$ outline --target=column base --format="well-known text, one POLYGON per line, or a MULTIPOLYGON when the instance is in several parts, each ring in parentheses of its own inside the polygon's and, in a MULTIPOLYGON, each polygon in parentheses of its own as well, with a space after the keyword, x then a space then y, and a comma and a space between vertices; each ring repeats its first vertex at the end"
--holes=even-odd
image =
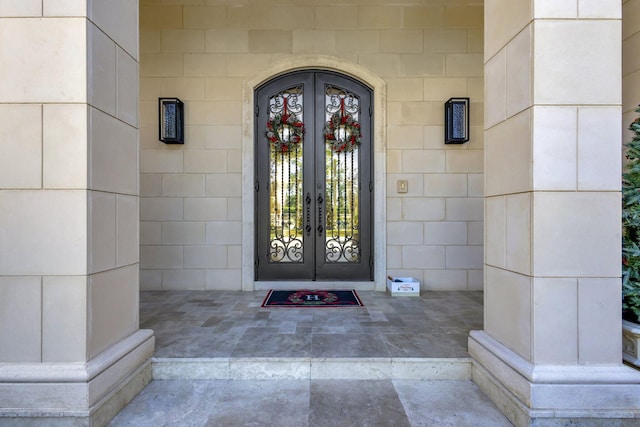
POLYGON ((510 350, 483 331, 471 331, 469 341, 469 352, 472 358, 472 379, 480 388, 515 426, 565 426, 573 423, 583 426, 596 426, 609 425, 623 427, 637 426, 640 422, 640 373, 622 364, 585 366, 577 365, 534 365, 510 350))
POLYGON ((151 381, 151 364, 150 359, 154 349, 154 338, 152 330, 139 330, 84 364, 82 363, 0 364, 0 426, 7 422, 13 426, 55 425, 60 426, 104 426, 132 399, 151 381))

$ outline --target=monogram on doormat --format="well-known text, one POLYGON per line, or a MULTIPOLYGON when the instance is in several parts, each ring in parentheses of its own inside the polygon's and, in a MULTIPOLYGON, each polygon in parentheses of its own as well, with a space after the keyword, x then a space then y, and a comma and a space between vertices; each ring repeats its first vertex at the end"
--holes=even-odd
POLYGON ((270 290, 262 303, 262 307, 271 307, 275 306, 288 307, 358 307, 363 305, 355 290, 270 290))

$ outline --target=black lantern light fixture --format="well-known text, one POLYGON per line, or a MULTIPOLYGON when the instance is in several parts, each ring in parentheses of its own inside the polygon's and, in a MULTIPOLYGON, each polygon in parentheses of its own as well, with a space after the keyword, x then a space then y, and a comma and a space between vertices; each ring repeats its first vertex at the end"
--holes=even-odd
POLYGON ((445 111, 445 144, 460 144, 469 141, 469 98, 451 98, 444 103, 445 111))
POLYGON ((159 98, 159 140, 167 144, 184 144, 184 104, 179 98, 159 98))

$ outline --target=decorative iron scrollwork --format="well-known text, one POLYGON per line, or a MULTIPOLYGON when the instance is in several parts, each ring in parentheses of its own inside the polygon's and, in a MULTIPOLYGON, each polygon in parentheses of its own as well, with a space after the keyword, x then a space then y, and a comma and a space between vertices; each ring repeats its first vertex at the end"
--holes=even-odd
POLYGON ((292 90, 284 91, 271 98, 269 108, 269 117, 266 127, 266 135, 269 142, 276 151, 288 152, 294 149, 302 143, 304 132, 304 124, 301 119, 302 115, 302 105, 299 97, 297 91, 301 92, 301 88, 295 88, 292 90))
POLYGON ((338 153, 346 151, 352 151, 360 145, 361 141, 361 127, 357 118, 359 114, 359 104, 356 97, 352 94, 328 85, 326 93, 330 93, 329 101, 325 107, 325 111, 329 117, 324 126, 324 134, 325 142, 330 146, 332 151, 338 153))
POLYGON ((275 94, 269 98, 269 119, 266 135, 270 143, 269 158, 270 165, 269 189, 270 209, 268 258, 269 262, 280 263, 300 263, 304 261, 303 246, 303 203, 302 170, 302 135, 304 128, 302 121, 303 105, 302 86, 295 86, 275 94))
POLYGON ((326 211, 324 216, 325 230, 325 263, 355 263, 361 261, 360 233, 359 213, 360 209, 360 190, 359 155, 358 148, 360 141, 360 103, 357 96, 339 87, 327 85, 325 89, 325 117, 327 124, 324 131, 327 148, 325 152, 326 176, 325 185, 326 211))

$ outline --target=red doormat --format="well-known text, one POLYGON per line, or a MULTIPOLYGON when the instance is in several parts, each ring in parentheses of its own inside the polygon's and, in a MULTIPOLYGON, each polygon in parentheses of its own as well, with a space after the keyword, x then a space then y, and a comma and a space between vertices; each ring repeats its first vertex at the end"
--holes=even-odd
POLYGON ((270 290, 262 303, 262 307, 271 307, 275 306, 284 307, 362 307, 363 305, 355 290, 270 290))

